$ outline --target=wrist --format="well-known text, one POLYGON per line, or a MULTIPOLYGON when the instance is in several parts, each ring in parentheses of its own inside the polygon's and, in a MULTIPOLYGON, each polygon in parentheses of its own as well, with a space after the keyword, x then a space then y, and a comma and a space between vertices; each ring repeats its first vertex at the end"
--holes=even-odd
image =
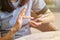
POLYGON ((15 32, 16 34, 16 30, 13 28, 12 27, 10 31, 12 31, 10 32, 14 34, 15 32))
POLYGON ((48 20, 44 18, 39 18, 41 19, 43 23, 49 23, 49 21, 48 20))

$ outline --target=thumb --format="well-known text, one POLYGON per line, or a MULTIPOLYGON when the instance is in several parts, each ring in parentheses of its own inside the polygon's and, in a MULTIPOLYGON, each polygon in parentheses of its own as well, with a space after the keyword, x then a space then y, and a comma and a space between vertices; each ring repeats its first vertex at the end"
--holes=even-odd
POLYGON ((25 14, 26 8, 23 8, 19 13, 19 15, 17 16, 21 17, 25 14))

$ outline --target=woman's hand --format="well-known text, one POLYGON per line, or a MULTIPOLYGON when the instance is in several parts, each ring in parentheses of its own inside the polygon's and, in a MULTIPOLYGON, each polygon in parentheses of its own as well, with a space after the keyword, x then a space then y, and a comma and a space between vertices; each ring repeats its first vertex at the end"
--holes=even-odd
POLYGON ((22 26, 22 21, 23 17, 25 20, 26 18, 29 19, 33 19, 33 17, 27 16, 24 15, 26 10, 26 8, 24 8, 20 13, 19 11, 19 15, 17 20, 14 26, 13 27, 12 29, 11 27, 11 31, 14 33, 18 31, 22 26))
POLYGON ((42 24, 53 22, 55 19, 55 18, 51 11, 49 9, 44 13, 46 14, 43 14, 40 18, 36 18, 36 19, 30 21, 30 25, 33 27, 36 27, 42 24))
POLYGON ((44 24, 43 20, 40 19, 40 18, 36 18, 38 19, 30 20, 30 24, 32 27, 36 27, 42 24, 43 22, 44 24))
POLYGON ((21 28, 22 24, 22 19, 25 13, 26 9, 27 8, 23 8, 21 11, 21 13, 20 11, 16 22, 14 26, 13 27, 12 29, 11 27, 11 31, 13 31, 15 33, 16 32, 21 28))
POLYGON ((0 38, 0 40, 10 40, 15 33, 21 28, 22 24, 22 18, 26 10, 26 8, 24 8, 20 11, 22 12, 19 12, 19 14, 15 24, 11 29, 4 37, 0 38))
POLYGON ((4 37, 0 38, 0 40, 10 40, 15 33, 21 28, 22 24, 22 18, 26 18, 33 19, 33 17, 25 16, 24 16, 26 9, 27 8, 23 8, 21 11, 21 13, 20 11, 17 19, 17 20, 15 24, 11 29, 4 37))

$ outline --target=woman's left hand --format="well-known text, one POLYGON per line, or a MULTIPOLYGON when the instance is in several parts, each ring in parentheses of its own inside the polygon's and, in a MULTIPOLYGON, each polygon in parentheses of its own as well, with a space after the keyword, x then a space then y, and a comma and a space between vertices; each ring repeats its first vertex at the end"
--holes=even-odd
POLYGON ((36 27, 42 24, 43 23, 47 23, 47 22, 39 18, 32 20, 30 20, 30 24, 32 27, 36 27))

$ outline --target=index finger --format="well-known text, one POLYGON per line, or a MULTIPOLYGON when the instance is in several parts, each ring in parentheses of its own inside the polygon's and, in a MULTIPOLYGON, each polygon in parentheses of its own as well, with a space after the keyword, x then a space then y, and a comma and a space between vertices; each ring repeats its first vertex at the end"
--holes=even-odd
POLYGON ((19 15, 17 16, 21 17, 25 14, 26 8, 23 8, 19 13, 19 15))

